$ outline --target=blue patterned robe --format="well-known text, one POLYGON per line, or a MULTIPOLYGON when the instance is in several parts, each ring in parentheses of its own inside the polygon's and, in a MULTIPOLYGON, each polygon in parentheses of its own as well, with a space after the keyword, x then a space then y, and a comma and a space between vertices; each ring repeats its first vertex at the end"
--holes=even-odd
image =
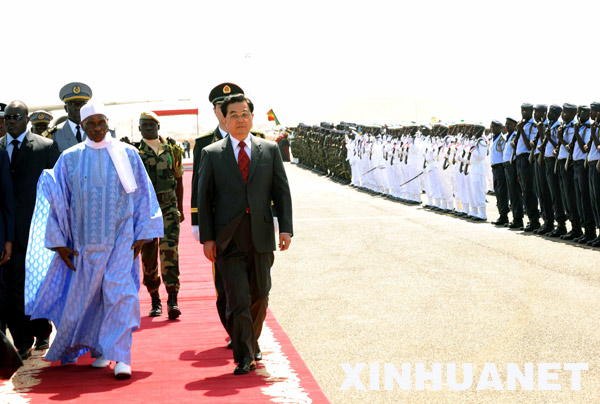
POLYGON ((53 170, 44 171, 38 183, 36 207, 33 217, 26 263, 26 286, 25 295, 26 313, 34 318, 45 318, 51 320, 57 328, 57 334, 46 356, 47 361, 74 362, 90 349, 93 357, 103 356, 109 360, 131 363, 132 332, 140 326, 139 289, 139 259, 134 259, 131 247, 136 240, 148 240, 163 236, 163 223, 161 211, 152 185, 136 149, 124 143, 138 188, 128 195, 122 186, 107 149, 93 149, 82 143, 63 152, 53 170), (48 249, 67 245, 80 254, 72 258, 75 273, 66 266, 58 254, 48 249))

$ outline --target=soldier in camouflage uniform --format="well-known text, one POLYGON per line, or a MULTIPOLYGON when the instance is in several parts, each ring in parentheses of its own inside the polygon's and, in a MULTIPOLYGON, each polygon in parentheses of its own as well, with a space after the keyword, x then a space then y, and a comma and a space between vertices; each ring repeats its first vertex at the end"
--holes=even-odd
POLYGON ((175 141, 171 139, 166 140, 158 136, 158 131, 160 127, 158 117, 153 112, 140 114, 139 129, 143 137, 138 147, 139 153, 154 187, 162 211, 164 224, 164 236, 160 241, 156 239, 142 246, 143 282, 152 298, 152 307, 149 314, 150 317, 162 315, 162 307, 159 294, 160 278, 158 272, 158 251, 160 247, 161 276, 168 294, 168 319, 177 319, 181 313, 178 306, 177 297, 180 285, 178 247, 180 228, 180 222, 184 220, 183 209, 183 182, 182 149, 177 146, 175 141))

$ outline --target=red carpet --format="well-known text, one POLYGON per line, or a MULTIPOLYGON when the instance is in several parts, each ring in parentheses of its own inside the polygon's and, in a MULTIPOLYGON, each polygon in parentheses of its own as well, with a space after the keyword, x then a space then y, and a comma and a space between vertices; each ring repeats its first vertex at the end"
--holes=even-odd
POLYGON ((0 391, 0 402, 44 403, 62 401, 115 404, 122 403, 268 403, 328 403, 326 398, 287 336, 269 311, 260 342, 264 359, 259 363, 256 371, 244 376, 233 376, 234 365, 231 351, 226 349, 226 334, 219 321, 215 306, 215 296, 210 263, 204 258, 201 245, 194 240, 191 234, 191 219, 188 215, 191 185, 191 171, 186 171, 184 176, 186 220, 182 224, 180 244, 181 289, 179 299, 182 315, 178 320, 169 321, 166 316, 166 292, 160 287, 165 315, 151 319, 147 315, 151 301, 143 285, 140 291, 142 314, 141 329, 134 333, 132 355, 132 379, 118 382, 113 375, 113 363, 109 369, 95 369, 90 366, 92 361, 88 356, 80 359, 77 365, 60 366, 56 363, 42 369, 35 369, 41 361, 33 359, 27 369, 21 371, 11 380, 15 387, 13 391, 7 392, 7 384, 0 391))

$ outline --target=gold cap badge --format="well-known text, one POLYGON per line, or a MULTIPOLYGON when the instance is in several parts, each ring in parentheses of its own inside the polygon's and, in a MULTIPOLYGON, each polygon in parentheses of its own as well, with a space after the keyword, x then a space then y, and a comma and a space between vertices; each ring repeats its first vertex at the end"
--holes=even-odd
POLYGON ((224 94, 228 94, 231 93, 231 89, 227 84, 225 87, 224 85, 223 92, 224 94))
POLYGON ((78 86, 74 86, 73 89, 73 93, 75 94, 79 94, 81 90, 82 89, 78 86))

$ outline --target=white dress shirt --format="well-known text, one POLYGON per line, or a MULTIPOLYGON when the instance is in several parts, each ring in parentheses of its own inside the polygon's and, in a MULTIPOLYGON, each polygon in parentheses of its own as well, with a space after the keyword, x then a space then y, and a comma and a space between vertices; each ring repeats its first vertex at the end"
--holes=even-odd
MULTIPOLYGON (((7 145, 6 150, 9 156, 9 159, 11 159, 14 146, 13 146, 12 142, 15 138, 14 138, 8 133, 6 134, 7 140, 7 145)), ((27 133, 27 130, 24 132, 16 138, 19 141, 19 151, 22 146, 22 144, 27 133)))
MULTIPOLYGON (((231 140, 235 158, 237 163, 240 150, 240 149, 239 145, 240 141, 231 136, 231 140)), ((245 148, 246 154, 247 154, 250 161, 251 161, 251 136, 249 133, 245 139, 243 139, 243 140, 246 146, 245 148)))

